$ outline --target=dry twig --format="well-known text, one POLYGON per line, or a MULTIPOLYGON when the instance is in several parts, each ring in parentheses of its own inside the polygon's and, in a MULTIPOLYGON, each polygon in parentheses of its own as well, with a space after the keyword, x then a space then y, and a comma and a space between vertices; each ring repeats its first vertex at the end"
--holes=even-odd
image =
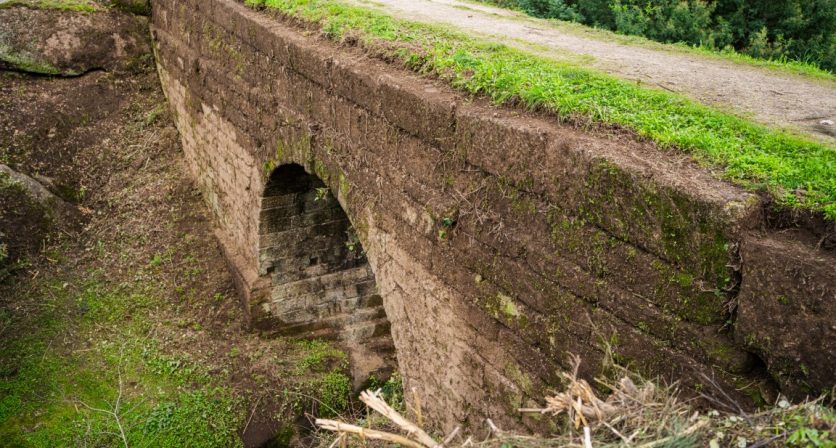
POLYGON ((122 422, 122 411, 121 407, 124 388, 123 389, 122 366, 124 355, 124 343, 120 350, 120 356, 119 363, 117 367, 118 381, 118 391, 117 396, 111 409, 105 409, 93 407, 81 400, 78 400, 79 403, 89 410, 109 415, 113 418, 119 430, 119 434, 111 433, 120 437, 125 448, 128 448, 129 446, 122 422))
MULTIPOLYGON (((573 368, 571 373, 564 372, 563 376, 570 382, 567 390, 550 397, 546 397, 546 408, 523 408, 518 411, 525 413, 533 413, 550 414, 555 416, 565 412, 569 414, 577 429, 582 426, 588 426, 588 420, 603 421, 614 415, 619 411, 618 407, 608 401, 604 401, 599 399, 587 381, 577 377, 580 364, 580 357, 571 354, 571 361, 573 368)), ((627 378, 623 386, 625 387, 624 394, 638 393, 638 389, 627 378)), ((619 394, 614 394, 610 398, 615 397, 619 394)))
POLYGON ((379 395, 379 391, 365 391, 360 394, 360 398, 362 402, 388 419, 398 426, 410 436, 422 444, 431 447, 435 447, 438 443, 433 439, 422 429, 417 425, 409 421, 387 404, 379 395))
POLYGON ((361 392, 360 399, 364 404, 388 419, 406 433, 408 437, 388 432, 365 428, 333 420, 323 419, 318 419, 314 422, 323 429, 341 433, 341 438, 348 434, 354 434, 362 440, 369 439, 382 440, 414 448, 441 448, 452 439, 458 431, 453 432, 444 443, 439 444, 419 426, 409 421, 385 402, 380 396, 380 391, 369 391, 361 392))
POLYGON ((383 431, 369 429, 354 425, 349 424, 334 420, 324 419, 317 419, 316 424, 321 428, 330 431, 342 433, 340 437, 342 437, 346 434, 355 434, 362 440, 368 439, 377 440, 381 440, 394 443, 411 448, 431 448, 427 446, 409 439, 403 436, 383 431))

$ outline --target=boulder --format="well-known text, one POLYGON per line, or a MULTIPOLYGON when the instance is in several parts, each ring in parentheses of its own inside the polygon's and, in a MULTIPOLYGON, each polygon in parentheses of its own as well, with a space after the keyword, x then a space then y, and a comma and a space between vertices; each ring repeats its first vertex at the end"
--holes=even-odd
POLYGON ((13 170, 4 164, 0 164, 0 176, 6 177, 8 182, 18 185, 27 195, 31 199, 35 201, 42 206, 48 209, 52 209, 59 205, 63 205, 63 201, 49 190, 45 185, 31 177, 13 170))
POLYGON ((25 260, 40 249, 41 243, 52 225, 55 217, 66 208, 66 204, 40 183, 30 177, 12 170, 8 166, 0 164, 0 283, 13 272, 26 265, 25 260))
POLYGON ((147 17, 138 16, 117 10, 83 11, 32 8, 20 6, 0 7, 0 69, 8 69, 37 74, 70 76, 83 74, 91 70, 100 69, 115 71, 133 70, 146 64, 151 56, 147 17))

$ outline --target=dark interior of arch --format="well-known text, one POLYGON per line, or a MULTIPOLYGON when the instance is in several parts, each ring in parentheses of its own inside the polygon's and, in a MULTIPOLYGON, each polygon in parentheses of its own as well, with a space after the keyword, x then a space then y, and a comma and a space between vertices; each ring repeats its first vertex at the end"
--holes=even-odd
POLYGON ((268 275, 272 281, 270 295, 267 304, 271 330, 283 335, 339 340, 350 353, 354 370, 368 378, 369 372, 388 369, 394 364, 393 345, 390 334, 390 327, 376 284, 375 277, 362 247, 344 210, 320 179, 306 172, 301 165, 291 164, 277 167, 268 180, 262 201, 260 233, 259 269, 262 275, 268 275))

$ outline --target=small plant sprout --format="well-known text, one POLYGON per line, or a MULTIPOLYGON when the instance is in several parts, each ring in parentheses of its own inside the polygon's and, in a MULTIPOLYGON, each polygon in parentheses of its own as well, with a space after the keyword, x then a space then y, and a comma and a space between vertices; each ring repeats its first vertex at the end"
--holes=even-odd
POLYGON ((326 200, 329 194, 329 191, 327 187, 320 187, 315 189, 315 196, 314 200, 319 201, 326 200))
POLYGON ((349 252, 355 253, 359 252, 362 254, 361 244, 359 238, 353 228, 346 230, 347 240, 345 244, 349 252))

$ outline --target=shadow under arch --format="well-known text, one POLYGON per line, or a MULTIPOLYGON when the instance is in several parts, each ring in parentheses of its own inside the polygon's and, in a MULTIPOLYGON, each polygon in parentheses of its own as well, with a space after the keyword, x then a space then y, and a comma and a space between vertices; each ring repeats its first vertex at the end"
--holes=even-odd
POLYGON ((297 164, 287 164, 278 167, 270 174, 263 193, 259 222, 258 270, 262 279, 269 279, 269 289, 259 304, 252 304, 253 327, 265 333, 305 338, 320 338, 339 342, 348 353, 356 388, 371 375, 387 376, 396 365, 390 327, 377 286, 374 273, 349 219, 339 202, 322 181, 297 164))

